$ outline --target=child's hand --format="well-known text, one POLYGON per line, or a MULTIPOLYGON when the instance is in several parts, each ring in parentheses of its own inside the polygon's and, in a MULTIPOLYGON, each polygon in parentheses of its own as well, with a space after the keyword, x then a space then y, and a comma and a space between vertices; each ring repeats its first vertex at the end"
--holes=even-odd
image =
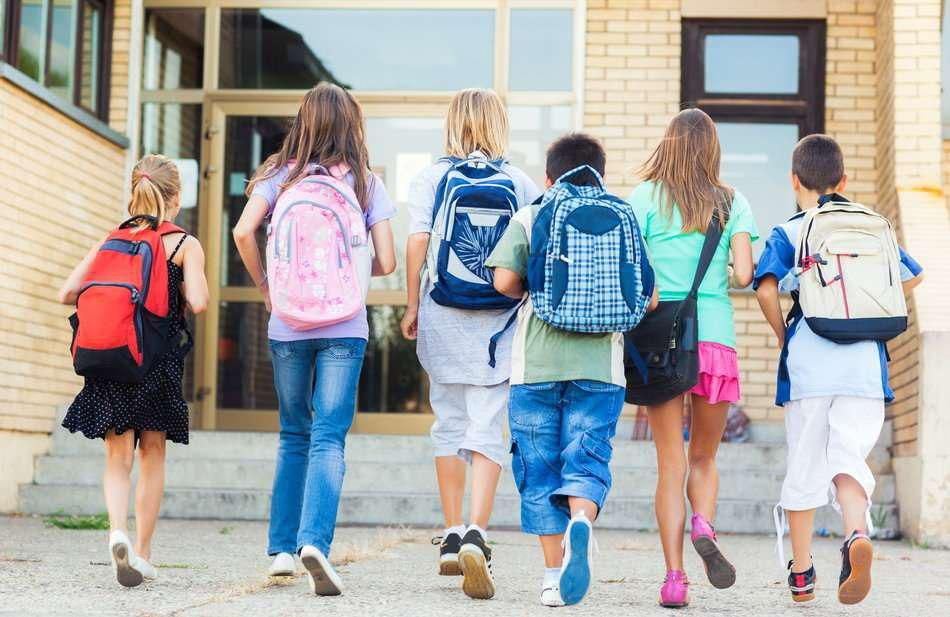
POLYGON ((401 321, 400 327, 404 338, 408 340, 416 340, 418 331, 418 307, 407 306, 404 316, 401 321))

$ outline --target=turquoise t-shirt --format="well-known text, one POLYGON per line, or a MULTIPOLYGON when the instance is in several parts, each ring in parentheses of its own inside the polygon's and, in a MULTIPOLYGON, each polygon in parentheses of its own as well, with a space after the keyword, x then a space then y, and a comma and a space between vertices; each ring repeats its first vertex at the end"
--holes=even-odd
MULTIPOLYGON (((650 260, 656 275, 656 283, 662 301, 684 299, 689 292, 705 237, 701 232, 683 233, 679 208, 674 205, 671 217, 666 216, 658 188, 654 182, 643 182, 635 188, 628 200, 633 207, 650 255, 650 260)), ((716 252, 699 290, 698 301, 700 341, 718 343, 735 349, 736 343, 732 304, 728 294, 728 267, 731 237, 739 233, 748 233, 754 242, 760 236, 748 200, 736 190, 732 204, 729 219, 716 252)))

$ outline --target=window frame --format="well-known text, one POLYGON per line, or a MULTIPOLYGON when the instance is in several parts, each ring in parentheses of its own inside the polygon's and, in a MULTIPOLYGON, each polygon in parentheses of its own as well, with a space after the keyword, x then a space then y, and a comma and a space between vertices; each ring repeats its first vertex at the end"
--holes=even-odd
MULTIPOLYGON (((102 121, 107 121, 109 106, 109 97, 111 77, 112 34, 114 15, 114 0, 71 0, 72 8, 77 11, 74 30, 75 44, 73 51, 71 71, 72 81, 67 102, 91 114, 102 121), (81 103, 81 63, 83 43, 82 31, 84 22, 84 15, 87 4, 94 5, 100 12, 100 47, 97 60, 96 106, 93 110, 81 103)), ((18 66, 19 54, 19 31, 22 0, 1 0, 5 5, 5 19, 0 47, 0 60, 14 67, 18 66)), ((52 23, 51 14, 55 4, 50 0, 47 5, 46 31, 43 42, 43 74, 40 80, 33 80, 44 88, 49 88, 48 84, 50 65, 49 59, 52 40, 52 23)))
POLYGON ((800 136, 823 131, 825 122, 826 52, 826 20, 714 19, 691 18, 682 20, 681 100, 683 106, 699 106, 717 121, 764 123, 794 123, 798 125, 800 136), (735 35, 793 35, 799 38, 799 63, 798 92, 794 94, 756 93, 710 93, 705 90, 705 36, 718 34, 735 35))

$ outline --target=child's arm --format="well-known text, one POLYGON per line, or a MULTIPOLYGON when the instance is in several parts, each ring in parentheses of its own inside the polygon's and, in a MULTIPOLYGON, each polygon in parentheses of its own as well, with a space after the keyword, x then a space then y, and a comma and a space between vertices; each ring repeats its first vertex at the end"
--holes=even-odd
POLYGON ((390 221, 387 219, 378 222, 369 230, 372 238, 374 251, 371 276, 385 276, 390 274, 396 269, 396 262, 393 235, 390 221))
POLYGON ((902 281, 903 290, 905 294, 909 293, 915 288, 923 281, 924 275, 925 274, 921 273, 912 278, 904 281, 902 281))
POLYGON ((650 302, 647 308, 648 312, 654 311, 657 307, 659 303, 659 295, 658 286, 654 285, 654 287, 650 302))
POLYGON ((415 340, 418 332, 418 311, 421 289, 421 271, 423 267, 428 249, 430 238, 430 233, 419 233, 409 234, 407 241, 406 256, 406 276, 407 302, 406 311, 401 322, 402 335, 409 340, 415 340))
POLYGON ((209 297, 208 285, 205 274, 205 257, 202 246, 196 238, 188 236, 182 248, 184 277, 183 292, 188 307, 192 313, 197 314, 204 312, 207 308, 209 297))
POLYGON ((746 232, 741 232, 733 235, 730 241, 730 245, 733 259, 732 270, 729 283, 732 288, 741 289, 750 285, 753 279, 754 271, 752 252, 752 243, 750 234, 746 232))
POLYGON ((778 280, 773 276, 769 275, 761 279, 756 290, 756 296, 762 312, 778 339, 780 344, 784 342, 785 338, 785 321, 782 311, 779 299, 778 286, 778 280))
POLYGON ((257 230, 263 222, 269 210, 269 206, 266 200, 258 195, 251 195, 238 221, 232 230, 232 234, 241 259, 255 285, 263 294, 267 311, 270 312, 271 307, 266 274, 255 235, 257 230))
POLYGON ((76 303, 82 283, 91 264, 99 250, 102 244, 101 240, 93 246, 87 254, 73 270, 67 278, 58 293, 57 298, 60 303, 68 305, 73 305, 76 303))
POLYGON ((521 277, 517 272, 501 267, 494 267, 494 288, 500 293, 510 298, 521 300, 524 296, 525 291, 523 281, 521 277))

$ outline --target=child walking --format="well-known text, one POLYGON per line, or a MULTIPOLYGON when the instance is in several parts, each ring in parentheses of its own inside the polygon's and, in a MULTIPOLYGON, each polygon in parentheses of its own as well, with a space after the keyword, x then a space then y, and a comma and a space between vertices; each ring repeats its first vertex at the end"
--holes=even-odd
MULTIPOLYGON (((841 194, 847 186, 842 150, 830 136, 816 134, 802 138, 793 151, 791 180, 800 212, 772 230, 756 271, 754 285, 761 309, 782 345, 778 371, 776 404, 784 407, 787 446, 787 469, 776 514, 779 549, 784 562, 782 539, 784 524, 781 514, 787 514, 794 559, 788 562, 788 582, 792 598, 798 602, 814 599, 816 575, 810 552, 815 509, 830 503, 842 514, 844 537, 838 592, 839 601, 848 605, 862 601, 870 591, 872 554, 868 522, 875 480, 866 460, 883 427, 885 403, 895 398, 888 384, 888 368, 885 344, 876 340, 857 340, 844 344, 819 335, 811 326, 823 327, 822 320, 814 321, 801 310, 802 277, 825 273, 825 288, 832 293, 845 293, 844 286, 852 286, 851 311, 862 310, 860 280, 865 273, 858 270, 862 255, 879 256, 886 244, 859 230, 858 245, 852 245, 852 228, 839 231, 836 240, 803 253, 801 261, 796 264, 796 249, 805 218, 818 214, 817 207, 851 205, 841 194), (791 292, 796 302, 786 325, 779 301, 779 292, 791 292), (837 259, 823 257, 825 249, 837 254, 837 259), (849 271, 844 263, 854 264, 857 269, 849 271), (875 244, 869 253, 868 240, 875 244)), ((893 271, 872 282, 874 311, 885 305, 887 295, 896 293, 900 299, 922 281, 922 268, 898 247, 889 230, 895 249, 893 271), (889 291, 888 279, 902 280, 902 287, 889 291)), ((881 217, 860 215, 861 224, 881 217)), ((846 316, 848 311, 847 296, 843 296, 846 316)))
POLYGON ((661 301, 682 301, 690 292, 710 223, 715 217, 723 233, 698 291, 699 381, 691 391, 692 417, 688 452, 684 454, 682 420, 684 403, 683 396, 647 408, 657 455, 658 475, 655 504, 667 574, 660 591, 660 604, 668 608, 688 605, 688 580, 683 568, 683 534, 686 512, 683 494, 684 481, 692 511, 691 540, 703 560, 709 581, 717 588, 727 588, 735 582, 735 569, 720 551, 713 525, 718 491, 717 450, 725 428, 728 406, 741 398, 732 304, 727 293, 730 286, 743 288, 751 282, 753 271, 751 245, 759 236, 747 201, 739 192, 720 181, 720 147, 715 126, 709 115, 698 109, 683 110, 669 123, 665 136, 641 170, 643 181, 628 198, 638 218, 653 263, 661 301))
POLYGON ((86 438, 104 440, 106 457, 103 485, 110 526, 109 550, 118 583, 130 588, 157 577, 150 548, 164 490, 166 441, 188 444, 188 408, 182 394, 184 359, 192 343, 185 324, 186 308, 195 314, 205 311, 209 296, 204 271, 204 253, 197 239, 170 223, 180 211, 180 177, 174 162, 162 156, 148 155, 133 167, 129 219, 104 241, 96 244, 71 273, 58 295, 61 303, 78 306, 72 320, 75 330, 72 351, 77 372, 85 375, 85 385, 69 408, 62 425, 72 432, 82 432, 86 438), (134 546, 127 533, 128 507, 131 489, 130 475, 137 449, 140 470, 135 493, 136 540, 134 546), (141 258, 147 254, 156 258, 150 261, 141 258))
POLYGON ((508 401, 511 335, 501 337, 497 349, 498 362, 491 367, 486 360, 492 336, 503 329, 517 303, 495 293, 484 259, 498 240, 512 214, 541 194, 527 174, 504 160, 509 134, 507 112, 499 96, 491 90, 469 89, 458 92, 450 103, 445 130, 446 157, 419 173, 410 184, 409 203, 411 220, 406 252, 408 303, 401 326, 404 337, 417 341, 417 356, 430 378, 429 397, 436 420, 431 430, 445 529, 440 541, 439 574, 464 576, 462 590, 472 598, 490 599, 496 591, 491 567, 492 557, 486 534, 501 468, 509 447, 503 431, 508 401), (440 275, 439 252, 443 246, 456 255, 475 252, 474 259, 459 259, 466 264, 465 272, 451 272, 446 258, 440 275), (471 293, 460 298, 444 288, 459 273, 472 282, 471 293), (462 519, 467 465, 472 466, 472 486, 469 525, 462 519), (463 247, 451 242, 467 229, 481 232, 464 236, 476 241, 463 247), (446 234, 448 225, 455 225, 454 239, 446 234), (451 197, 465 191, 464 203, 451 197))
MULTIPOLYGON (((512 352, 509 415, 513 472, 521 497, 521 529, 539 537, 545 566, 540 600, 545 607, 579 603, 585 595, 591 580, 592 524, 604 506, 612 482, 609 467, 613 439, 624 399, 623 346, 622 330, 585 333, 558 328, 539 317, 541 308, 531 295, 518 312, 512 352)), ((566 282, 561 304, 580 322, 591 318, 594 312, 583 296, 594 296, 593 282, 596 278, 600 291, 616 284, 624 288, 623 298, 611 298, 610 308, 634 306, 636 321, 647 311, 653 292, 649 267, 629 205, 604 193, 601 177, 605 169, 605 153, 598 140, 583 134, 569 134, 551 144, 545 160, 548 190, 540 203, 519 211, 486 263, 494 269, 494 287, 511 298, 522 299, 527 287, 534 294, 552 263, 545 264, 550 252, 543 236, 569 238, 571 245, 560 245, 558 263, 579 265, 580 279, 566 282), (626 255, 639 255, 637 276, 619 267, 621 244, 627 247, 626 255), (563 195, 566 203, 583 204, 566 216, 559 203, 563 195), (571 223, 536 224, 560 215, 569 217, 571 223), (597 270, 601 263, 614 266, 609 274, 597 270), (597 253, 600 246, 612 247, 612 253, 597 253), (637 297, 626 295, 636 288, 637 297), (594 213, 609 211, 610 217, 594 213)), ((543 313, 552 322, 550 312, 543 313)))
POLYGON ((344 585, 328 560, 343 482, 345 439, 354 419, 358 383, 368 336, 365 296, 370 276, 385 276, 396 268, 390 222, 396 211, 381 180, 370 171, 362 111, 349 91, 324 82, 307 93, 282 147, 261 165, 246 188, 249 200, 232 233, 243 262, 271 312, 268 330, 279 411, 280 433, 270 515, 268 554, 274 557, 269 573, 273 576, 292 576, 296 569, 294 555, 298 554, 308 574, 311 590, 318 595, 340 595, 344 585), (255 233, 279 209, 268 229, 267 271, 262 262, 255 233), (376 253, 370 258, 367 233, 376 253))

